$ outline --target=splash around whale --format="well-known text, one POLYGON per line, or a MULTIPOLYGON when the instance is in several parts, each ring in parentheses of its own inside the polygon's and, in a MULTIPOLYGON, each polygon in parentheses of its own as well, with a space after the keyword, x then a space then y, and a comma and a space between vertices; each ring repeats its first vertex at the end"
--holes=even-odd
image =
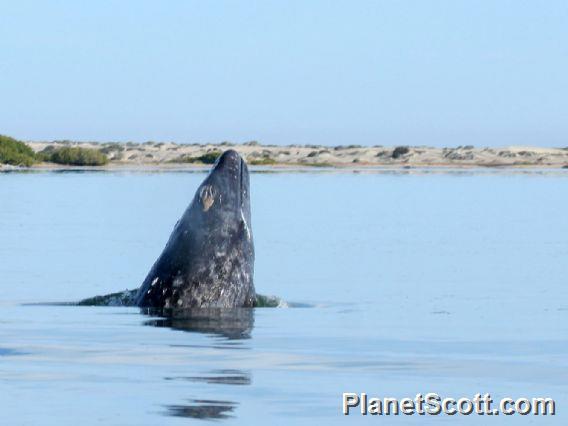
POLYGON ((77 304, 82 305, 131 306, 156 309, 221 308, 240 308, 282 305, 281 301, 276 298, 257 295, 254 286, 254 247, 251 223, 250 198, 250 180, 247 164, 235 150, 227 150, 217 160, 210 173, 198 188, 193 199, 175 226, 163 251, 154 264, 139 289, 86 299, 77 304))

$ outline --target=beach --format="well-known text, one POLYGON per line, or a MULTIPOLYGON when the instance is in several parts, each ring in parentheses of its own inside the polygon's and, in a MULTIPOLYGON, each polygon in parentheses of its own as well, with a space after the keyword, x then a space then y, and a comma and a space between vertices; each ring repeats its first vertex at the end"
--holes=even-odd
MULTIPOLYGON (((470 145, 451 148, 445 148, 422 146, 371 146, 349 145, 345 146, 295 145, 280 146, 259 144, 255 142, 236 144, 226 142, 218 144, 186 144, 150 142, 140 143, 104 142, 72 142, 68 141, 50 142, 25 141, 36 152, 40 152, 50 146, 55 148, 67 146, 97 149, 104 153, 110 161, 104 168, 121 168, 142 167, 146 168, 199 167, 204 165, 197 159, 205 154, 219 152, 229 149, 235 149, 245 158, 249 165, 271 167, 331 167, 355 169, 373 167, 412 168, 432 167, 469 168, 481 167, 532 168, 568 168, 568 147, 560 148, 513 146, 499 148, 475 147, 470 145)), ((32 166, 36 168, 60 168, 65 166, 42 163, 32 166)))

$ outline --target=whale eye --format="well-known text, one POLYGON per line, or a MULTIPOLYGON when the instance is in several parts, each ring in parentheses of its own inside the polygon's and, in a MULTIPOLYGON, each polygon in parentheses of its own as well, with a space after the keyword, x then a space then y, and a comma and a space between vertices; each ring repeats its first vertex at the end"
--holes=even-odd
POLYGON ((209 185, 207 185, 202 188, 200 192, 200 196, 203 207, 203 211, 208 211, 214 203, 215 200, 213 187, 209 185))

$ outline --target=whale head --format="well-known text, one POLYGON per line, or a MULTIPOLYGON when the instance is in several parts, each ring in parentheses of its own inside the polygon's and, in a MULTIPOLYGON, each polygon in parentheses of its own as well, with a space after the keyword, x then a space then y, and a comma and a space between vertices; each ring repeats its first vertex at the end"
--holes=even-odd
POLYGON ((246 163, 235 150, 227 150, 219 157, 209 174, 198 188, 192 201, 176 225, 162 253, 154 264, 139 290, 136 299, 137 305, 141 307, 158 308, 229 308, 253 306, 255 295, 253 280, 254 266, 254 248, 251 224, 249 172, 246 163))
POLYGON ((198 189, 193 202, 200 205, 203 218, 210 226, 216 227, 221 223, 228 225, 233 225, 239 222, 244 229, 250 233, 250 182, 248 168, 241 156, 235 150, 226 150, 217 160, 210 173, 198 189))

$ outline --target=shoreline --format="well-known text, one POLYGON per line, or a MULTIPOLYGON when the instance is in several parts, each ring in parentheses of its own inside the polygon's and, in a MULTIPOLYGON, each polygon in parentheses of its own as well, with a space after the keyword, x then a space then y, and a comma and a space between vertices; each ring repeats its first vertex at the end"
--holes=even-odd
MULTIPOLYGON (((432 165, 422 166, 344 166, 314 167, 289 165, 249 166, 250 174, 267 173, 315 173, 319 174, 334 173, 379 174, 461 174, 555 174, 568 175, 568 167, 559 167, 549 166, 545 167, 529 166, 457 166, 451 165, 437 166, 432 165)), ((42 163, 31 167, 24 167, 5 165, 0 165, 0 173, 82 173, 87 172, 110 173, 207 173, 211 170, 211 165, 158 164, 126 165, 109 164, 105 166, 82 166, 62 165, 42 163)))
POLYGON ((291 145, 285 146, 263 145, 253 142, 242 144, 183 144, 150 142, 140 143, 107 143, 62 141, 46 142, 26 141, 25 143, 37 153, 49 147, 79 147, 99 150, 109 158, 108 165, 95 167, 59 165, 50 163, 39 163, 29 167, 16 168, 0 164, 0 170, 35 170, 39 171, 62 170, 103 170, 107 171, 134 170, 162 171, 183 170, 187 171, 204 169, 208 170, 211 165, 200 162, 200 157, 208 154, 214 158, 215 153, 229 149, 235 149, 245 159, 252 170, 270 170, 279 171, 331 169, 361 171, 377 169, 394 170, 417 169, 517 169, 521 170, 536 169, 568 169, 568 148, 552 148, 517 146, 494 148, 463 146, 452 148, 441 148, 422 146, 402 146, 396 147, 351 145, 347 146, 291 145))

